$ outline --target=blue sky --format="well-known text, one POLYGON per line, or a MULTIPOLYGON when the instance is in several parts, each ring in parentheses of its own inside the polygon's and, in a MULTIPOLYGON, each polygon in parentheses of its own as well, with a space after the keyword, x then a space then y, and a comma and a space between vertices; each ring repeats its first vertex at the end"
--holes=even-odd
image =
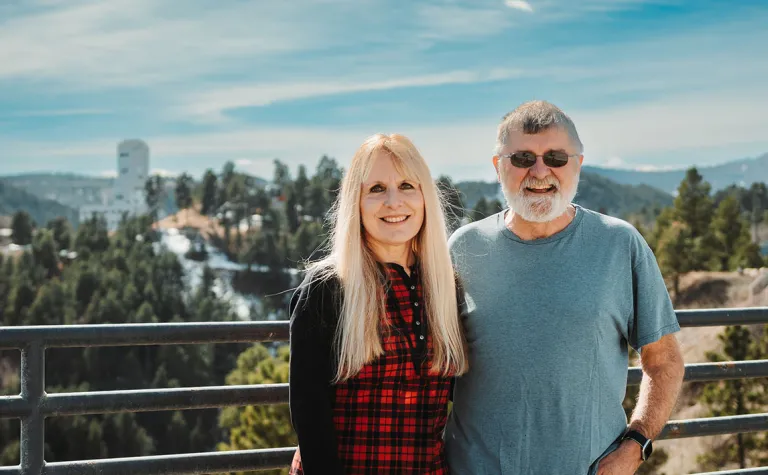
POLYGON ((142 138, 150 145, 152 169, 162 172, 199 174, 233 159, 241 170, 270 177, 274 157, 294 168, 302 162, 312 170, 323 153, 346 165, 357 146, 370 134, 398 132, 410 136, 427 159, 435 175, 448 173, 455 179, 494 179, 490 158, 499 117, 525 100, 546 98, 571 114, 585 143, 585 164, 639 169, 670 168, 712 164, 768 153, 768 2, 757 0, 730 2, 703 0, 442 0, 397 1, 389 0, 15 0, 0 3, 0 175, 52 170, 105 176, 115 171, 115 144, 125 138, 142 138))

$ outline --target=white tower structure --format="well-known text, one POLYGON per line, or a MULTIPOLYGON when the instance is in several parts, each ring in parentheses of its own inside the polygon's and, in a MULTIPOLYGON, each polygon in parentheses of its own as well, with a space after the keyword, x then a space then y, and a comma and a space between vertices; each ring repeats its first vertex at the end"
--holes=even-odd
POLYGON ((115 206, 128 208, 135 213, 141 213, 146 209, 145 196, 145 183, 149 176, 149 146, 141 140, 132 139, 120 142, 117 147, 118 157, 117 162, 118 172, 114 185, 115 206))
POLYGON ((104 217, 110 230, 116 229, 124 215, 137 215, 145 213, 147 209, 145 198, 145 183, 149 176, 149 147, 145 142, 135 139, 121 141, 117 147, 117 173, 110 198, 101 205, 88 205, 80 208, 80 220, 85 221, 95 215, 100 215, 104 217))

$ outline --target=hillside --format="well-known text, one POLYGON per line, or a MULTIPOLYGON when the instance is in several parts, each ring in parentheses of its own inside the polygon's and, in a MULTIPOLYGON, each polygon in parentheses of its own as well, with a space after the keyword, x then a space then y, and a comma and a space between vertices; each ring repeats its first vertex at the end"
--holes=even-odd
MULTIPOLYGON (((672 205, 672 195, 646 185, 633 186, 620 184, 594 173, 582 172, 578 191, 575 201, 585 207, 596 211, 605 210, 609 215, 623 217, 630 213, 638 212, 645 208, 650 209, 657 206, 662 207, 672 205)), ((482 197, 494 199, 498 197, 499 191, 499 184, 492 182, 460 182, 455 185, 463 193, 466 208, 471 209, 482 197)))
POLYGON ((66 217, 71 223, 76 224, 78 221, 78 214, 76 210, 72 208, 55 201, 38 197, 26 191, 10 185, 0 179, 0 215, 9 216, 20 210, 26 211, 38 225, 43 226, 50 220, 60 216, 66 217))
MULTIPOLYGON (((756 272, 746 272, 742 274, 735 272, 691 272, 681 279, 681 297, 677 309, 702 308, 729 308, 750 306, 755 304, 751 298, 750 288, 756 277, 756 272)), ((667 474, 698 473, 696 457, 711 450, 717 441, 722 440, 722 436, 713 436, 666 440, 655 442, 653 446, 666 450, 671 456, 659 471, 667 474)), ((683 329, 677 336, 681 346, 686 364, 707 362, 706 352, 720 349, 721 343, 717 337, 725 327, 691 327, 683 329)), ((676 420, 707 417, 706 408, 696 400, 702 388, 702 384, 684 384, 681 395, 670 419, 676 420)))
POLYGON ((113 179, 107 178, 55 173, 35 173, 33 174, 15 175, 0 177, 0 179, 17 188, 25 191, 40 198, 56 201, 71 208, 77 209, 84 205, 101 203, 104 195, 112 187, 113 179))
MULTIPOLYGON (((712 185, 713 192, 722 189, 732 184, 740 184, 748 188, 753 182, 768 182, 768 153, 758 157, 731 161, 720 165, 697 168, 704 178, 712 185)), ((621 169, 612 169, 589 166, 585 166, 582 170, 605 177, 620 184, 633 185, 648 184, 669 193, 674 193, 685 174, 685 169, 661 171, 640 171, 621 169)))
MULTIPOLYGON (((111 193, 114 179, 110 178, 62 173, 32 173, 18 175, 0 176, 0 179, 15 187, 26 191, 38 197, 56 201, 72 208, 77 209, 84 205, 102 203, 111 193)), ((167 214, 171 214, 177 211, 174 197, 175 177, 165 177, 166 197, 161 204, 161 210, 167 214)), ((256 186, 265 186, 268 182, 262 178, 250 176, 256 186)))

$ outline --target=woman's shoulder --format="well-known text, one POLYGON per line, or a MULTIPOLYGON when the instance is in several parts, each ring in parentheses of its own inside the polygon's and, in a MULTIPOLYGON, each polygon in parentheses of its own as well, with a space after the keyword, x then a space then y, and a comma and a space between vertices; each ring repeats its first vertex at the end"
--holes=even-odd
POLYGON ((291 322, 297 317, 307 314, 320 314, 326 322, 336 318, 329 318, 338 313, 341 295, 341 283, 335 272, 328 268, 315 268, 307 271, 302 281, 295 290, 291 299, 290 308, 291 322))

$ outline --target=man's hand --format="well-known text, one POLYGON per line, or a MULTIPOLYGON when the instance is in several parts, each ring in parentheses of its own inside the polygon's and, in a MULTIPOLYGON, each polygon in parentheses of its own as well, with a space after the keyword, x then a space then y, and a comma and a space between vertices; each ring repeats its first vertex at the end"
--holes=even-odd
POLYGON ((640 445, 631 440, 624 440, 617 450, 608 455, 598 463, 598 475, 630 475, 634 474, 642 462, 640 445))

